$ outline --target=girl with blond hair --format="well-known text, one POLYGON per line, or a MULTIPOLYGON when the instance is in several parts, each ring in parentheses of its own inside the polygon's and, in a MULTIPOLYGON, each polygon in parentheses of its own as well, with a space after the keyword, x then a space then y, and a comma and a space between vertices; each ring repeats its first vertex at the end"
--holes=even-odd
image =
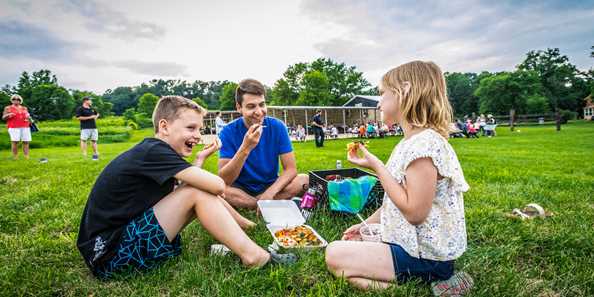
POLYGON ((447 98, 445 80, 440 68, 432 62, 414 61, 390 70, 383 76, 380 87, 382 95, 379 108, 384 122, 389 125, 398 124, 403 128, 404 138, 395 147, 386 165, 359 143, 346 157, 351 163, 375 171, 385 191, 382 207, 366 219, 366 224, 381 224, 381 242, 361 241, 360 230, 363 224, 353 225, 345 231, 341 241, 332 242, 326 249, 326 262, 329 270, 337 277, 343 277, 351 284, 361 289, 386 288, 395 282, 402 283, 415 278, 431 283, 434 294, 438 296, 452 296, 466 293, 472 285, 472 279, 464 272, 454 273, 454 261, 463 254, 467 246, 463 199, 463 193, 469 189, 456 154, 448 142, 449 128, 452 118, 452 109, 447 98))

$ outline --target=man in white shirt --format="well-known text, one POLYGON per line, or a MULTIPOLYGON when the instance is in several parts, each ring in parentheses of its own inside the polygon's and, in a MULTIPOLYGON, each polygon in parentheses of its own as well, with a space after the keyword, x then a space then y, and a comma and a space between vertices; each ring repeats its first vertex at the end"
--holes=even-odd
POLYGON ((219 111, 217 114, 215 121, 215 127, 217 136, 219 136, 220 133, 225 126, 226 124, 224 120, 222 118, 222 113, 219 111))

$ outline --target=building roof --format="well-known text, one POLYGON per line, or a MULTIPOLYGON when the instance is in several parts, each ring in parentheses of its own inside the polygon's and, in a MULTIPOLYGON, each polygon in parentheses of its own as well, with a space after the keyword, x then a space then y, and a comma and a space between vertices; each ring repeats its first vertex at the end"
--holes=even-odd
POLYGON ((584 99, 586 102, 585 108, 592 107, 594 107, 594 102, 592 100, 592 95, 589 95, 585 98, 584 99))
POLYGON ((359 98, 368 100, 373 101, 374 101, 377 103, 379 103, 381 96, 377 96, 361 95, 356 95, 343 104, 343 106, 348 106, 353 101, 359 98))

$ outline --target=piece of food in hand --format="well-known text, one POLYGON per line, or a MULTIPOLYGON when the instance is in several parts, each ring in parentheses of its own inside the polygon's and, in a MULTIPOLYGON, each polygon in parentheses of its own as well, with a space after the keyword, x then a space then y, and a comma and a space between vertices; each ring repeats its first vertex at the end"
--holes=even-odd
POLYGON ((280 244, 281 243, 284 247, 309 247, 321 245, 322 243, 313 232, 311 229, 305 226, 301 225, 293 228, 286 228, 276 231, 274 234, 280 244))
POLYGON ((364 147, 368 147, 368 145, 369 141, 353 141, 355 142, 348 143, 347 146, 347 150, 349 151, 353 151, 357 149, 359 144, 363 145, 364 147))
POLYGON ((215 138, 214 141, 204 147, 204 150, 209 149, 214 146, 216 146, 218 149, 220 146, 220 140, 217 138, 215 138))

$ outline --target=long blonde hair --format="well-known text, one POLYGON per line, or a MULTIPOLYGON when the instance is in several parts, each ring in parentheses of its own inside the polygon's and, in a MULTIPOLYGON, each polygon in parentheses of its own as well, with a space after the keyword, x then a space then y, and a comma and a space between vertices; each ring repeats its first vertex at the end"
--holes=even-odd
POLYGON ((432 128, 446 138, 449 136, 450 125, 453 119, 452 108, 447 97, 446 85, 444 77, 440 68, 434 62, 412 61, 392 69, 382 76, 382 87, 384 91, 392 91, 400 100, 400 108, 402 115, 402 119, 414 127, 423 128, 432 128))

